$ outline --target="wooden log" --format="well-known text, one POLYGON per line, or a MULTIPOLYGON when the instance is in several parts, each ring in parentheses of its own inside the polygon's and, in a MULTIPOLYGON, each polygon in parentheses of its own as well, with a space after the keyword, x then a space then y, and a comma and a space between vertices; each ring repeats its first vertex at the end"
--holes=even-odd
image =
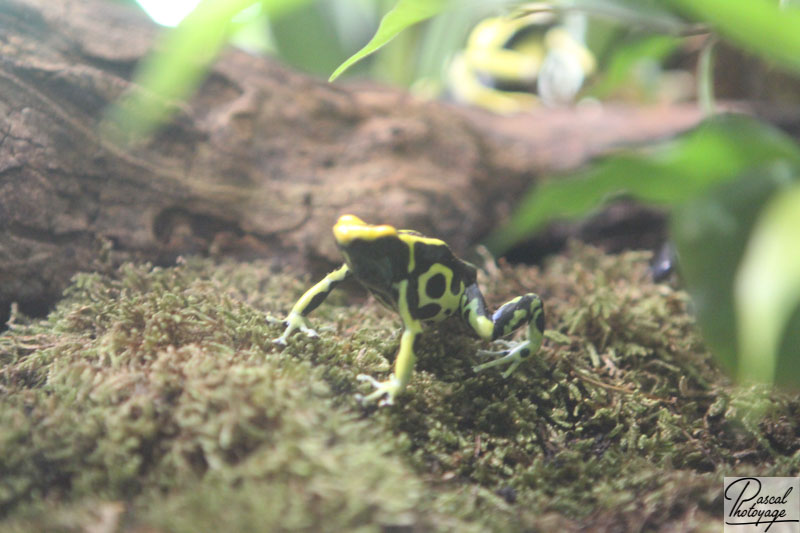
POLYGON ((438 101, 422 101, 402 91, 369 85, 330 84, 289 70, 274 61, 227 49, 191 99, 176 104, 179 113, 149 140, 123 148, 97 132, 108 103, 139 89, 130 81, 140 59, 152 50, 159 30, 136 9, 102 0, 0 0, 0 317, 4 323, 10 303, 18 301, 24 313, 42 314, 52 305, 75 272, 96 268, 101 256, 169 263, 181 254, 215 254, 242 258, 271 257, 280 263, 302 266, 339 261, 329 228, 340 213, 351 212, 368 221, 380 221, 415 229, 444 238, 461 252, 507 218, 517 199, 540 175, 573 168, 612 147, 671 135, 696 123, 701 114, 692 106, 639 109, 615 107, 588 110, 542 110, 514 117, 500 117, 438 101))

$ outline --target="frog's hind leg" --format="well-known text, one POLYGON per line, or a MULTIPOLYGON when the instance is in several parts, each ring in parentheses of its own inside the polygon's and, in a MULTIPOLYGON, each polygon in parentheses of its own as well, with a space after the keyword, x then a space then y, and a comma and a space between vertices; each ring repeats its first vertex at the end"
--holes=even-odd
POLYGON ((484 301, 477 286, 465 290, 462 312, 465 319, 480 337, 504 345, 504 350, 481 350, 478 355, 489 356, 496 356, 496 358, 486 363, 474 366, 473 371, 479 372, 498 365, 509 365, 502 375, 507 378, 526 358, 538 351, 542 345, 545 321, 542 300, 537 294, 529 293, 517 297, 504 304, 489 318, 484 301), (528 338, 523 342, 515 343, 498 339, 526 324, 528 325, 528 338))

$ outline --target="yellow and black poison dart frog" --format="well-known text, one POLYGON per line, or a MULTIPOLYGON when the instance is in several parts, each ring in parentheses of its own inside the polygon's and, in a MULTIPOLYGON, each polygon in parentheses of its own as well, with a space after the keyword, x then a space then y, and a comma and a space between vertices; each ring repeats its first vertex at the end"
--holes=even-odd
POLYGON ((390 405, 408 383, 412 372, 423 322, 438 321, 457 314, 483 339, 494 341, 528 323, 528 339, 517 344, 505 343, 506 349, 495 351, 481 351, 482 355, 500 356, 492 361, 472 367, 477 372, 497 365, 508 364, 504 377, 510 375, 524 359, 537 352, 543 342, 544 314, 542 301, 536 294, 530 293, 511 299, 490 316, 477 283, 477 271, 474 266, 456 257, 445 242, 410 230, 399 230, 389 225, 371 225, 352 215, 342 215, 332 230, 346 262, 311 288, 299 299, 283 322, 286 330, 274 342, 285 345, 287 337, 297 330, 314 337, 317 333, 310 327, 307 315, 320 305, 331 291, 344 280, 353 277, 360 282, 383 304, 400 314, 404 327, 393 373, 387 381, 380 382, 369 376, 359 374, 358 379, 372 384, 376 390, 362 399, 365 403, 383 398, 380 405, 390 405))

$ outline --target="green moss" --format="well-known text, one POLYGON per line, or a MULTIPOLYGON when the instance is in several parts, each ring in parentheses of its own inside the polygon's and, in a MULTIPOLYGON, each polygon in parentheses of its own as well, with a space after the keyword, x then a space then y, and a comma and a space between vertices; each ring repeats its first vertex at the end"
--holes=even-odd
POLYGON ((281 331, 264 320, 264 314, 282 315, 310 283, 271 271, 267 264, 238 264, 193 260, 169 269, 127 265, 108 275, 80 274, 47 321, 29 321, 18 315, 0 341, 0 531, 78 531, 101 522, 117 529, 268 531, 532 531, 592 527, 608 531, 669 523, 719 530, 722 476, 726 474, 796 475, 800 469, 800 403, 796 397, 764 389, 736 390, 716 368, 699 340, 684 292, 650 283, 644 254, 604 255, 587 247, 574 247, 567 257, 554 260, 543 270, 505 267, 481 282, 492 304, 533 289, 546 300, 549 327, 545 349, 506 380, 497 372, 472 373, 480 343, 455 322, 426 330, 417 368, 407 391, 391 409, 362 408, 352 396, 368 389, 354 378, 359 373, 381 376, 389 372, 398 344, 399 320, 369 299, 350 306, 343 291, 311 315, 321 338, 294 336, 282 351, 270 342, 281 331))

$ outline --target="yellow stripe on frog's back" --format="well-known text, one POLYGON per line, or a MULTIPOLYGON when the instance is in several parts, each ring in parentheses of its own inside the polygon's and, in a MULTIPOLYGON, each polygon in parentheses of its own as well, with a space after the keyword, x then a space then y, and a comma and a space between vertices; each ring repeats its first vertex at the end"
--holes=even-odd
POLYGON ((413 272, 415 268, 414 243, 420 242, 421 243, 437 246, 447 246, 445 242, 439 239, 427 237, 413 230, 398 230, 397 233, 398 237, 406 244, 409 249, 408 273, 413 272))

